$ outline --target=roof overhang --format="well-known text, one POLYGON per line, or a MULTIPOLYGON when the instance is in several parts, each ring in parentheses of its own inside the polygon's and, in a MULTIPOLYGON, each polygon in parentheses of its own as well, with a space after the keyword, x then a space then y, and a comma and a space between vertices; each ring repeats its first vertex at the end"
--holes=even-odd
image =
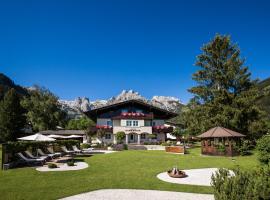
POLYGON ((154 113, 158 113, 165 119, 169 119, 178 116, 178 114, 177 113, 166 110, 150 104, 141 100, 137 100, 133 99, 134 100, 128 100, 105 106, 101 107, 85 112, 83 113, 93 120, 96 121, 96 119, 97 115, 119 108, 123 107, 126 105, 139 105, 139 106, 147 108, 150 111, 154 113))

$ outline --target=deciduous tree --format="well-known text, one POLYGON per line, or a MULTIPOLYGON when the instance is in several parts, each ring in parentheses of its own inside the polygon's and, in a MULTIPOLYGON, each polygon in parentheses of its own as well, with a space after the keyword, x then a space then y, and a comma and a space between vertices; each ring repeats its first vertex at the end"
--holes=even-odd
POLYGON ((30 122, 32 126, 34 131, 48 130, 52 130, 56 129, 56 126, 63 126, 65 122, 66 118, 66 114, 65 112, 61 110, 61 106, 58 102, 58 98, 52 93, 47 89, 36 86, 35 89, 30 92, 30 96, 29 97, 25 97, 22 102, 23 107, 27 110, 27 120, 30 122))

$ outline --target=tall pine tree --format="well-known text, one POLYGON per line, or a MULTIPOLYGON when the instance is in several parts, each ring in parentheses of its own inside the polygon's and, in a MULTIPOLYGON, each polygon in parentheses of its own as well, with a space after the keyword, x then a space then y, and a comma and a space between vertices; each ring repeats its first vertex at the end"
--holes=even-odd
POLYGON ((191 88, 189 91, 194 94, 194 97, 189 104, 189 111, 185 115, 186 124, 190 133, 195 134, 199 134, 206 130, 215 126, 221 126, 233 129, 247 135, 252 139, 260 136, 266 132, 266 127, 264 117, 264 113, 256 106, 255 101, 259 94, 256 85, 256 81, 251 80, 251 75, 246 66, 244 66, 244 60, 240 56, 240 50, 238 46, 232 43, 229 36, 216 35, 214 39, 202 47, 202 54, 198 56, 195 65, 200 68, 197 72, 193 74, 193 80, 197 81, 197 86, 191 88))
POLYGON ((2 101, 0 101, 0 141, 2 142, 13 141, 17 139, 20 135, 20 134, 26 123, 25 111, 21 105, 20 102, 20 97, 15 90, 15 89, 11 88, 5 95, 2 101))

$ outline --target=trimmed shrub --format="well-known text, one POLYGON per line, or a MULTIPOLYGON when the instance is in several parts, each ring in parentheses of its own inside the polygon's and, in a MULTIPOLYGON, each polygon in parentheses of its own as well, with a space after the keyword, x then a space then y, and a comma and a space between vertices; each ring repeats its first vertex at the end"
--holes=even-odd
POLYGON ((119 144, 123 143, 123 141, 126 136, 125 137, 125 132, 119 131, 121 132, 117 132, 116 135, 117 143, 121 143, 119 144))
POLYGON ((75 164, 74 160, 69 160, 71 161, 67 161, 67 165, 70 166, 75 166, 75 164))
POLYGON ((127 144, 123 144, 123 148, 124 150, 128 150, 128 145, 127 144))
POLYGON ((48 166, 48 168, 52 169, 57 168, 57 165, 53 163, 49 163, 48 166))
POLYGON ((148 137, 150 139, 156 139, 157 137, 157 135, 155 134, 148 134, 147 138, 148 137))
POLYGON ((163 142, 162 141, 161 146, 170 146, 170 143, 163 142))
POLYGON ((114 144, 113 146, 112 144, 112 149, 116 151, 120 151, 124 150, 124 145, 122 144, 114 144))
POLYGON ((263 136, 262 138, 257 141, 258 158, 261 163, 266 164, 270 164, 270 136, 263 136))
POLYGON ((247 171, 249 172, 239 170, 235 171, 235 176, 230 176, 228 170, 224 169, 220 169, 216 174, 212 176, 212 186, 214 189, 214 194, 215 200, 269 200, 270 198, 270 168, 266 167, 255 171, 247 171))
POLYGON ((149 142, 146 141, 142 143, 145 145, 149 145, 149 142))
POLYGON ((91 147, 91 145, 87 143, 83 143, 82 145, 81 143, 81 148, 84 149, 92 148, 91 147))

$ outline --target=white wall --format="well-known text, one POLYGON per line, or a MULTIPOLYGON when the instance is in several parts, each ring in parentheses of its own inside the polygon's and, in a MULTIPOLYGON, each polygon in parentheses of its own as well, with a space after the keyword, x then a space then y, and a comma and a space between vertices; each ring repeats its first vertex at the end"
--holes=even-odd
POLYGON ((152 132, 152 127, 148 127, 150 126, 146 127, 145 126, 139 127, 132 127, 118 126, 114 126, 113 129, 113 133, 116 134, 118 132, 122 131, 126 133, 127 134, 132 133, 129 131, 130 129, 134 130, 134 133, 147 133, 151 134, 152 132))
POLYGON ((107 118, 97 118, 97 125, 107 125, 107 121, 111 121, 111 119, 107 118))
POLYGON ((105 139, 105 135, 103 138, 96 137, 92 139, 92 143, 102 143, 102 141, 105 143, 113 143, 114 137, 113 133, 108 132, 105 134, 111 134, 111 139, 105 139))
POLYGON ((120 120, 113 120, 113 126, 120 126, 120 120))
POLYGON ((164 124, 164 120, 153 120, 154 123, 155 121, 155 126, 163 126, 164 124))

